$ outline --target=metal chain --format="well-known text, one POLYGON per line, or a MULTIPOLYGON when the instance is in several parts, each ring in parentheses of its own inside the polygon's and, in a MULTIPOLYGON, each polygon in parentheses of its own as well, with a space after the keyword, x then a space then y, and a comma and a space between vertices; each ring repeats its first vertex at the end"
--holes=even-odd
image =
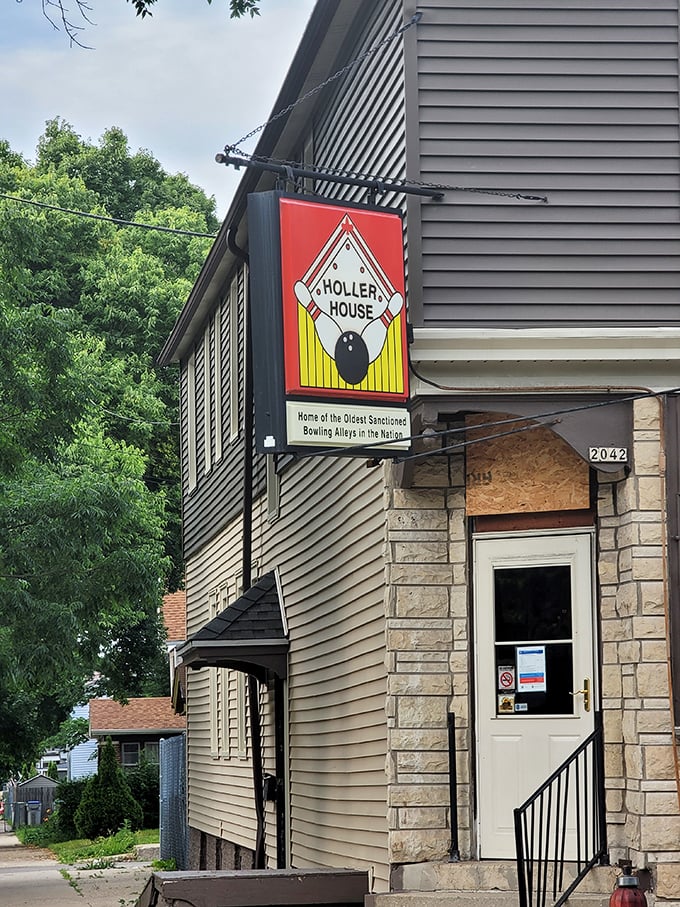
MULTIPOLYGON (((224 150, 227 155, 236 154, 244 159, 264 163, 270 163, 286 167, 300 167, 300 162, 274 158, 244 152, 239 146, 263 130, 272 123, 285 116, 306 100, 337 80, 398 37, 422 19, 422 12, 416 12, 411 19, 315 87, 309 90, 297 100, 275 114, 267 121, 249 132, 235 143, 225 146, 224 150)), ((406 187, 413 186, 444 191, 453 191, 487 195, 527 201, 535 201, 548 204, 547 196, 530 195, 522 193, 442 184, 405 178, 401 179, 388 179, 371 174, 339 168, 330 168, 311 164, 304 167, 318 173, 320 178, 325 174, 370 180, 378 182, 389 182, 406 187)))
POLYGON ((267 121, 249 132, 235 143, 225 146, 225 153, 230 154, 234 152, 246 155, 240 150, 239 146, 246 141, 263 130, 272 123, 285 116, 302 103, 347 73, 353 68, 359 65, 366 59, 400 36, 407 30, 421 20, 422 12, 416 12, 409 21, 384 38, 377 44, 370 48, 315 87, 309 90, 297 100, 275 114, 267 121))

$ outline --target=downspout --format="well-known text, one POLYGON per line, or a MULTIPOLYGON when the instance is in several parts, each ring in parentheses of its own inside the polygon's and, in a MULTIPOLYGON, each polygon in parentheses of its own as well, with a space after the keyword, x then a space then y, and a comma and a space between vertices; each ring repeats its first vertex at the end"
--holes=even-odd
MULTIPOLYGON (((247 253, 235 243, 238 226, 235 222, 229 228, 227 242, 229 250, 247 266, 247 281, 244 292, 244 467, 242 545, 242 580, 244 592, 251 587, 253 478, 253 389, 250 296, 249 290, 250 276, 248 267, 249 259, 247 253)), ((254 869, 265 869, 265 820, 261 730, 259 706, 259 683, 253 675, 248 675, 248 685, 254 798, 257 826, 254 862, 254 869)))

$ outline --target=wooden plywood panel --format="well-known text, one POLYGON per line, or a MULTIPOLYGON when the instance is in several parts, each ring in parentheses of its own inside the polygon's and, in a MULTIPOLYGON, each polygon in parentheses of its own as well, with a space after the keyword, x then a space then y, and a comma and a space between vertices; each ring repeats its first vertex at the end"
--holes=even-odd
POLYGON ((510 513, 538 512, 587 509, 589 505, 589 465, 561 438, 548 428, 541 426, 530 428, 531 420, 520 421, 488 428, 493 421, 513 418, 506 414, 487 414, 468 415, 466 423, 471 426, 484 424, 488 427, 468 430, 467 441, 479 440, 466 448, 466 511, 469 516, 510 513))

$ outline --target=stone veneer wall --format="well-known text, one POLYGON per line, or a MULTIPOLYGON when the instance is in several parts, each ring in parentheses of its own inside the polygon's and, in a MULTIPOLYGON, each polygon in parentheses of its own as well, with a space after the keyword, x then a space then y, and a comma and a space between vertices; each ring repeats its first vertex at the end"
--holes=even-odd
POLYGON ((451 838, 449 810, 448 715, 453 712, 456 722, 459 845, 462 859, 469 859, 472 851, 471 831, 469 677, 471 671, 468 633, 467 558, 463 457, 437 457, 417 462, 410 488, 397 487, 394 471, 386 468, 385 506, 387 515, 386 569, 386 630, 388 754, 387 759, 388 797, 389 859, 392 864, 443 860, 448 857, 451 838))
POLYGON ((599 543, 598 560, 602 638, 602 695, 604 723, 608 834, 612 864, 625 857, 639 868, 654 866, 657 898, 680 899, 680 817, 673 736, 673 719, 669 685, 665 545, 663 458, 660 442, 662 431, 659 400, 651 398, 637 401, 634 407, 634 443, 631 474, 599 475, 598 504, 599 543))

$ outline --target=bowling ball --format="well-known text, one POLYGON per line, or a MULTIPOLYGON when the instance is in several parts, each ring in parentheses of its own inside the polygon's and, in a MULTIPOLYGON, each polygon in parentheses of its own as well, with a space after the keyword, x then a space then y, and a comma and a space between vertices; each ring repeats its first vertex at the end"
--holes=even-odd
POLYGON ((352 385, 359 384, 366 376, 369 364, 369 354, 365 343, 361 336, 355 331, 346 331, 338 339, 335 349, 335 360, 338 371, 343 380, 352 385))

